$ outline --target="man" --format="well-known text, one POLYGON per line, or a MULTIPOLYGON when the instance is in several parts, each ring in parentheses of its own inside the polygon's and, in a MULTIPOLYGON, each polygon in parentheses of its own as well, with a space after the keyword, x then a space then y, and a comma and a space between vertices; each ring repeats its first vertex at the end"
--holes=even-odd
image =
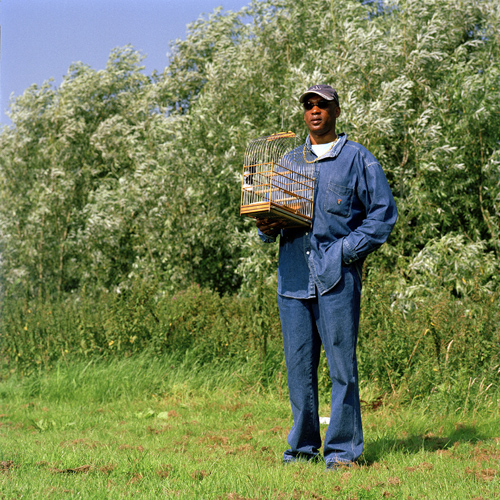
POLYGON ((311 228, 286 228, 286 222, 261 219, 257 223, 261 238, 266 242, 273 241, 280 233, 280 246, 278 276, 278 301, 283 337, 290 400, 294 423, 288 437, 290 448, 284 453, 283 464, 304 460, 318 459, 321 442, 318 409, 318 383, 317 372, 322 343, 326 354, 332 383, 330 421, 325 438, 323 454, 327 469, 332 470, 344 465, 351 465, 362 454, 363 446, 356 354, 356 346, 359 322, 362 266, 366 256, 385 242, 397 220, 397 209, 383 170, 373 155, 364 147, 347 139, 346 134, 336 134, 336 121, 341 112, 337 91, 328 85, 314 85, 298 98, 304 107, 304 118, 309 131, 306 143, 289 154, 310 166, 315 179, 314 212, 311 228))

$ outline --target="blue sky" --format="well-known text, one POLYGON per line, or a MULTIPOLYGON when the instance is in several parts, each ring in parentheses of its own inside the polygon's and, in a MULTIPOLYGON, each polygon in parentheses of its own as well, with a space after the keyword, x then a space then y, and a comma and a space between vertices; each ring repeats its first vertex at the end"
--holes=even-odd
POLYGON ((50 78, 54 79, 55 86, 60 84, 71 63, 81 61, 96 69, 103 69, 112 48, 129 44, 147 56, 144 62, 148 75, 155 69, 162 71, 168 63, 169 41, 186 37, 186 25, 220 6, 225 10, 239 11, 243 6, 250 4, 250 0, 0 0, 1 51, 0 56, 0 89, 1 101, 0 124, 8 124, 11 120, 5 115, 11 94, 20 95, 32 83, 41 84, 50 78))

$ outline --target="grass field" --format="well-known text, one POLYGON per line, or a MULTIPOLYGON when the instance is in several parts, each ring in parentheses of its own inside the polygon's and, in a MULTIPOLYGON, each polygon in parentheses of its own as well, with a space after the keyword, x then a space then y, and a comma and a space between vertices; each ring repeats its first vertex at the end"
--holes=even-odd
MULTIPOLYGON (((283 468, 281 461, 291 420, 284 375, 264 386, 255 377, 255 368, 219 367, 201 370, 189 363, 172 365, 168 358, 162 360, 139 357, 112 362, 62 365, 50 372, 19 379, 15 374, 0 381, 0 499, 39 498, 166 498, 242 500, 247 499, 447 499, 488 499, 500 496, 500 421, 496 399, 465 413, 460 409, 444 415, 426 401, 403 406, 396 395, 378 395, 372 385, 362 385, 365 451, 357 467, 326 473, 323 464, 294 464, 283 468)), ((328 416, 328 404, 322 403, 322 415, 328 416)))

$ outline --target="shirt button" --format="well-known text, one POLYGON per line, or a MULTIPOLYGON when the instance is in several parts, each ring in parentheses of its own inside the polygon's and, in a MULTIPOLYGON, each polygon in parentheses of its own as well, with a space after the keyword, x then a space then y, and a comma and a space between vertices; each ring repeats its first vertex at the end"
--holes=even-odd
POLYGON ((308 251, 307 250, 306 255, 309 255, 311 253, 308 251))
POLYGON ((306 232, 305 235, 308 235, 310 233, 306 232))

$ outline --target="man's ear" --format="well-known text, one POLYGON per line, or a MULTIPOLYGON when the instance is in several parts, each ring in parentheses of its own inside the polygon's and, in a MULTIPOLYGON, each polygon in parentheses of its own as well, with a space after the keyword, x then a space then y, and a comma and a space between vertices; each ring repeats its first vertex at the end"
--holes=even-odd
POLYGON ((335 117, 338 118, 341 113, 341 108, 338 106, 337 105, 335 112, 335 117))

